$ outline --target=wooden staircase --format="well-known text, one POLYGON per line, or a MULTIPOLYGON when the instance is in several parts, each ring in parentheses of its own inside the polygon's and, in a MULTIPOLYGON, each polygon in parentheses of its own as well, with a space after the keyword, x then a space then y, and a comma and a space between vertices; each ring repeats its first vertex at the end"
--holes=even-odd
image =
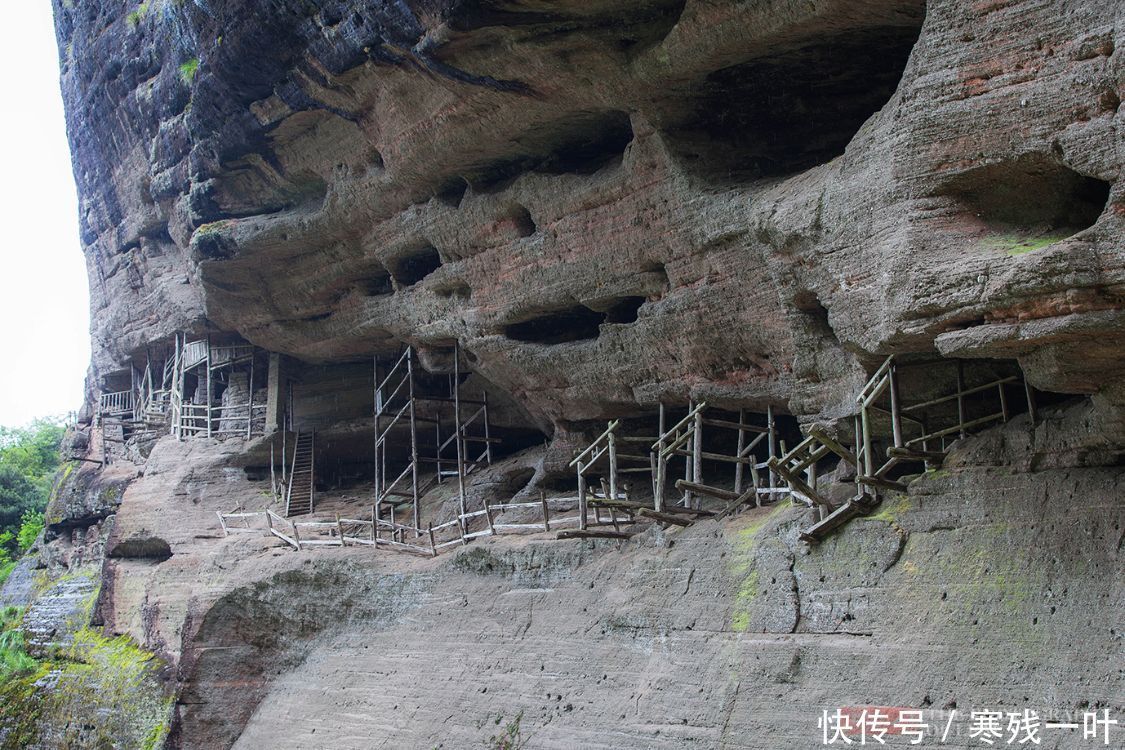
POLYGON ((298 432, 286 496, 286 516, 309 514, 313 511, 314 470, 315 454, 315 432, 298 432))

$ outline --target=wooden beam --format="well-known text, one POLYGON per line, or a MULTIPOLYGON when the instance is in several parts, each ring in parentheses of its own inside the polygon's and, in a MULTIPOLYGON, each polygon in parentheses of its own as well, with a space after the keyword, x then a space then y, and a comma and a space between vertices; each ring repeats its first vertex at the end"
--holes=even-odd
POLYGON ((670 512, 658 512, 646 507, 638 509, 638 514, 650 518, 658 522, 673 525, 684 526, 684 527, 692 525, 693 521, 689 520, 670 512))
POLYGON ((733 500, 741 494, 727 490, 684 480, 677 480, 676 485, 677 489, 684 490, 690 490, 696 493, 722 500, 733 500))
POLYGON ((557 532, 556 538, 562 540, 567 539, 590 538, 628 539, 637 532, 631 532, 613 531, 606 529, 589 529, 587 530, 565 530, 557 532))

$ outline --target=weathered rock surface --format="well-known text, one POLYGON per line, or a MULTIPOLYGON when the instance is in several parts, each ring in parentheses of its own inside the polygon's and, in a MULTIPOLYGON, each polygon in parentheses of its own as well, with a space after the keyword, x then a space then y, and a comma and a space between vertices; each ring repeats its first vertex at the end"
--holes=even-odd
POLYGON ((1120 8, 1111 0, 1066 6, 1017 2, 984 5, 906 0, 766 5, 691 2, 600 3, 282 3, 266 11, 246 4, 147 3, 131 17, 120 3, 56 4, 66 96, 93 284, 95 371, 105 374, 146 345, 181 329, 217 325, 269 349, 324 362, 394 350, 403 341, 443 348, 456 338, 471 354, 477 371, 521 402, 543 424, 603 416, 633 404, 701 397, 749 405, 772 401, 804 414, 841 409, 872 356, 892 351, 1019 359, 1037 387, 1088 394, 1121 375, 1122 193, 1120 8), (578 343, 547 345, 520 328, 529 321, 580 328, 578 343))
MULTIPOLYGON (((650 416, 656 402, 764 409, 826 424, 853 413, 857 389, 883 357, 1015 360, 1044 396, 1038 423, 1025 416, 959 443, 943 469, 912 480, 908 491, 812 550, 797 539, 803 512, 786 506, 616 544, 498 537, 431 561, 355 548, 294 552, 271 536, 222 535, 214 512, 266 506, 267 441, 170 440, 126 447, 118 463, 68 478, 51 507, 41 565, 53 575, 98 561, 102 586, 92 618, 162 656, 176 701, 172 747, 476 747, 516 719, 529 747, 801 747, 818 745, 816 717, 838 706, 882 705, 941 710, 1122 710, 1122 545, 1125 366, 1124 24, 1120 2, 856 0, 739 3, 716 0, 252 2, 54 2, 60 58, 91 289, 94 349, 89 396, 178 331, 233 334, 285 356, 310 422, 341 461, 367 442, 371 410, 370 360, 414 344, 423 369, 447 373, 455 341, 473 372, 469 385, 491 397, 498 424, 526 450, 473 481, 471 498, 526 496, 560 477, 594 419, 650 416)), ((231 381, 223 399, 234 404, 250 383, 231 381)), ((451 494, 426 498, 448 516, 451 494)), ((1043 747, 1071 746, 1057 733, 1043 747)))

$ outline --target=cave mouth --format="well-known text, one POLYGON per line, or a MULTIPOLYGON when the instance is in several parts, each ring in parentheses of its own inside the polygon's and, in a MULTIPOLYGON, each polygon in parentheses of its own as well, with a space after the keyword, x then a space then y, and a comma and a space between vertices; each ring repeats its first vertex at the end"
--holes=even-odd
POLYGON ((413 286, 441 267, 442 263, 438 250, 430 244, 405 255, 398 260, 391 272, 395 282, 401 287, 413 286))
POLYGON ((914 45, 920 33, 923 14, 919 12, 916 24, 873 27, 830 34, 792 50, 712 72, 691 95, 687 113, 665 132, 671 147, 689 171, 718 183, 741 182, 799 172, 841 155, 862 125, 885 105, 897 88, 914 45))
POLYGON ((358 292, 367 297, 376 297, 390 294, 394 292, 391 274, 384 269, 381 269, 355 281, 355 287, 358 292))
POLYGON ((639 310, 647 298, 639 296, 628 296, 605 301, 597 305, 598 310, 582 304, 548 313, 520 322, 507 325, 503 332, 508 338, 518 341, 550 345, 597 339, 600 334, 602 324, 628 324, 637 321, 639 310))
POLYGON ((1050 157, 1040 154, 1030 154, 1017 159, 981 167, 959 175, 945 186, 942 192, 953 197, 963 211, 971 213, 996 233, 1037 236, 1044 241, 1057 241, 1092 226, 1104 211, 1109 200, 1111 186, 1108 182, 1082 175, 1050 157))
POLYGON ((596 339, 599 334, 600 326, 606 319, 605 313, 595 311, 583 305, 576 306, 509 325, 504 328, 504 333, 508 338, 518 341, 551 345, 586 340, 596 339))
POLYGON ((532 172, 554 175, 572 174, 592 175, 607 167, 620 163, 634 136, 629 113, 618 110, 596 110, 576 113, 532 129, 515 139, 517 154, 474 166, 463 176, 476 193, 495 193, 507 187, 521 174, 532 172))

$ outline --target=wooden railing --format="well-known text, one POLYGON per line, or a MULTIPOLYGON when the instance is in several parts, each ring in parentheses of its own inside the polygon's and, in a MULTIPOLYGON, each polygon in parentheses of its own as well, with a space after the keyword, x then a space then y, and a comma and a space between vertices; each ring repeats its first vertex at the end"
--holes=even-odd
POLYGON ((557 515, 551 510, 562 511, 573 510, 577 498, 542 498, 538 501, 487 505, 484 509, 466 513, 444 523, 420 528, 396 522, 394 518, 379 518, 377 506, 372 506, 370 519, 350 518, 337 515, 332 519, 288 519, 271 510, 216 512, 225 535, 246 534, 271 535, 284 541, 298 551, 314 547, 343 547, 354 545, 385 548, 434 557, 446 549, 467 544, 475 538, 507 533, 550 531, 581 527, 580 515, 557 515), (538 520, 505 523, 500 517, 503 513, 514 510, 533 511, 538 520), (485 527, 476 531, 468 531, 473 522, 484 518, 485 527))
POLYGON ((133 390, 124 391, 101 394, 99 398, 99 413, 102 415, 115 416, 119 416, 133 413, 135 404, 133 390))

